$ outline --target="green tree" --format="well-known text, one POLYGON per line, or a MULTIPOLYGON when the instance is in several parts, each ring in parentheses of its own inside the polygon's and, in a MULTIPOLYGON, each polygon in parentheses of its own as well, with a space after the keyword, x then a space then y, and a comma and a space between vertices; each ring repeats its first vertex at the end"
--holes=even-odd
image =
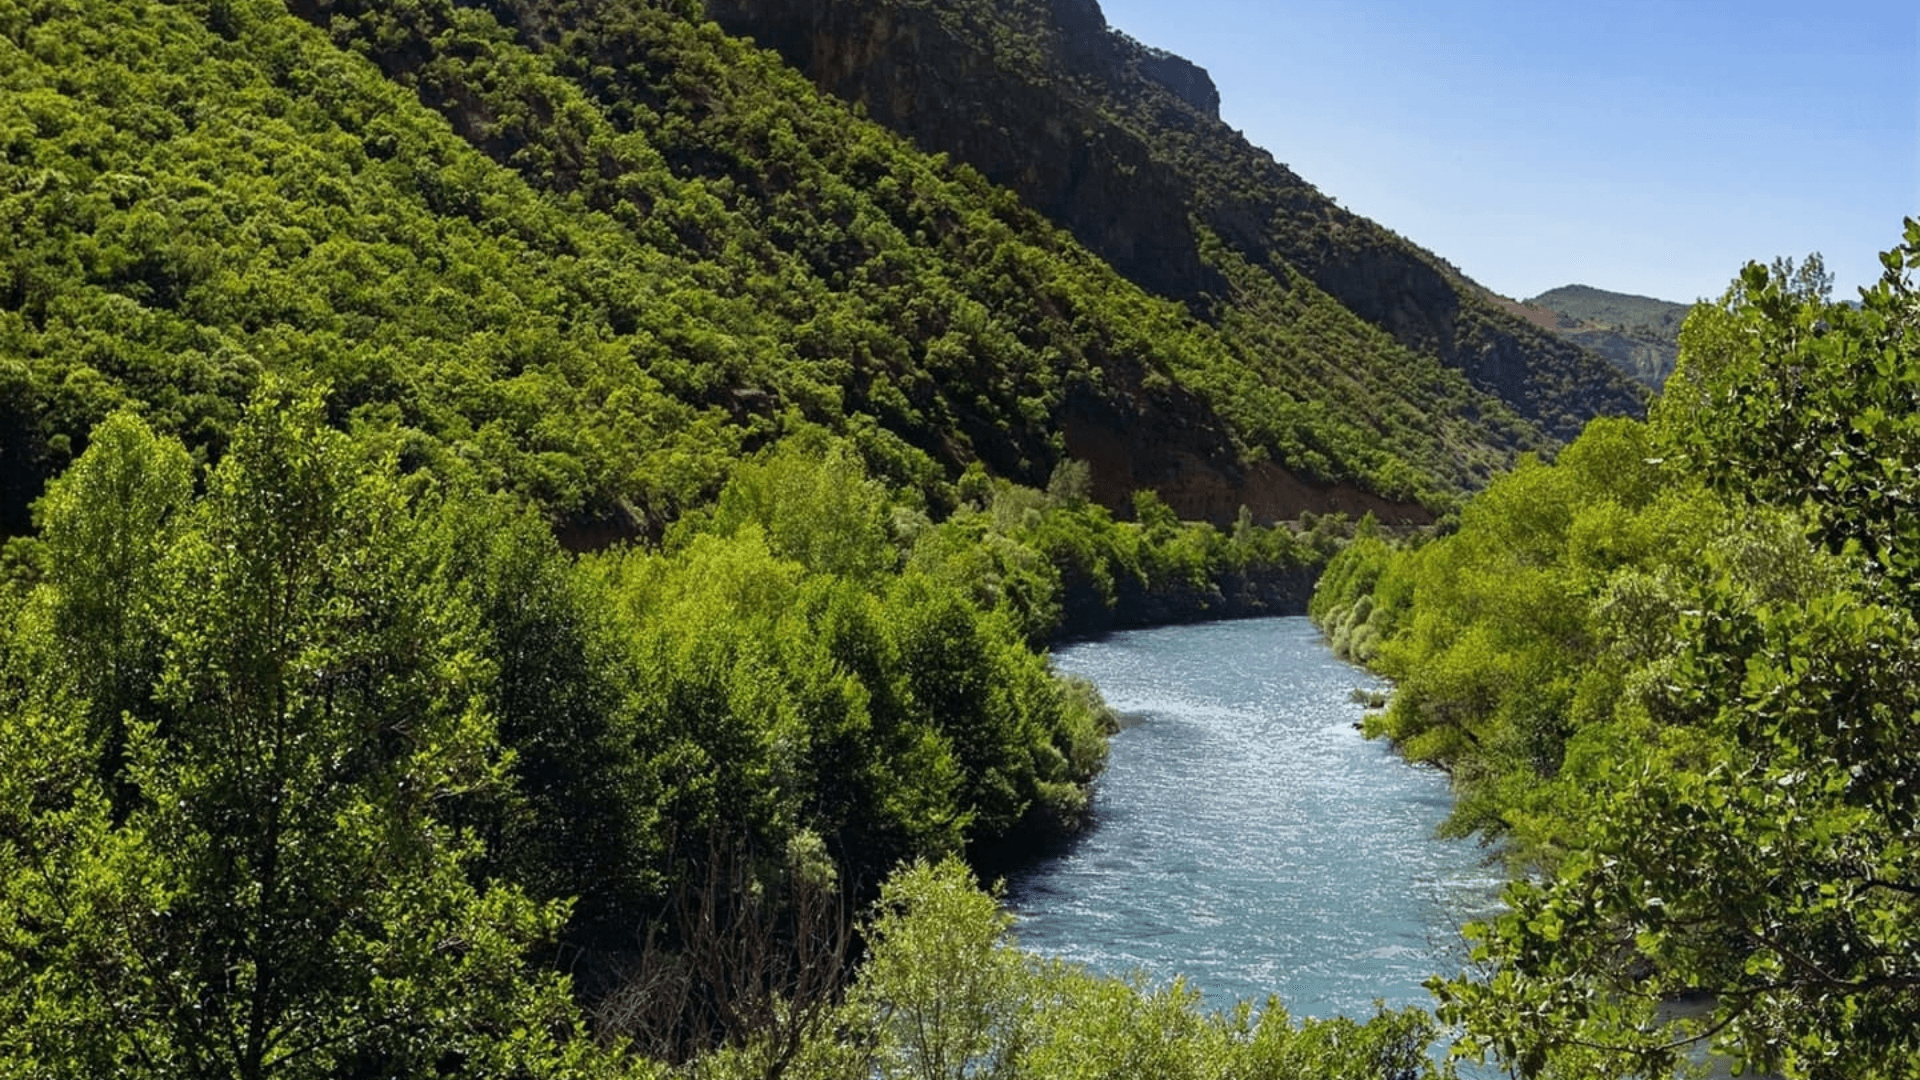
POLYGON ((515 882, 541 901, 574 898, 568 929, 569 943, 621 949, 631 944, 633 905, 662 891, 656 869, 644 861, 651 847, 626 651, 612 616, 612 599, 559 549, 548 521, 516 498, 470 496, 439 501, 426 527, 445 556, 434 572, 448 582, 454 600, 470 607, 477 619, 476 647, 487 663, 486 702, 505 750, 510 784, 492 787, 467 816, 485 842, 484 872, 515 882))
POLYGON ((997 659, 1007 642, 998 638, 982 616, 957 594, 916 576, 902 579, 889 598, 895 614, 893 633, 910 700, 923 717, 930 718, 949 744, 964 781, 957 799, 969 819, 970 839, 996 839, 1007 834, 1027 812, 1036 789, 1033 760, 1036 738, 997 659))
MULTIPOLYGON (((63 647, 66 681, 77 698, 87 703, 91 743, 101 748, 100 777, 118 787, 124 780, 127 717, 153 718, 154 685, 163 656, 156 616, 165 599, 158 567, 170 549, 193 489, 193 467, 179 443, 158 438, 135 414, 120 411, 94 428, 89 451, 51 485, 37 508, 41 520, 53 600, 53 629, 63 647)), ((131 792, 120 790, 118 812, 125 813, 131 792)))
MULTIPOLYGON (((523 953, 558 928, 565 906, 533 904, 507 883, 475 884, 466 874, 478 845, 449 822, 449 808, 505 782, 470 610, 435 583, 440 554, 423 537, 418 509, 386 467, 358 459, 324 421, 319 395, 272 385, 256 398, 202 498, 185 511, 162 557, 136 569, 133 595, 156 597, 151 617, 162 660, 151 681, 152 719, 127 713, 125 768, 110 780, 130 793, 123 816, 109 815, 104 783, 88 767, 101 752, 84 717, 96 679, 41 679, 8 702, 0 723, 11 788, 0 855, 7 863, 0 960, 10 971, 0 1056, 13 1072, 59 1076, 310 1077, 349 1075, 525 1075, 563 1067, 574 1022, 563 979, 533 971, 523 953)), ((50 535, 82 538, 111 532, 85 516, 119 513, 129 501, 90 503, 67 497, 108 475, 174 476, 179 452, 117 419, 47 514, 50 535)), ((86 599, 68 600, 57 575, 37 602, 56 616, 18 629, 10 661, 29 665, 48 648, 32 638, 86 599)))
POLYGON ((1920 857, 1912 842, 1917 819, 1910 778, 1919 774, 1920 652, 1910 616, 1843 592, 1807 604, 1752 607, 1745 596, 1727 589, 1689 618, 1682 638, 1691 641, 1677 680, 1707 735, 1677 761, 1642 753, 1594 806, 1587 848, 1570 855, 1551 882, 1509 887, 1510 913, 1479 929, 1478 956, 1493 963, 1490 978, 1438 984, 1444 1018, 1466 1022, 1472 1044, 1495 1049, 1529 1076, 1540 1074, 1570 1050, 1605 1061, 1604 1075, 1661 1075, 1690 1045, 1709 1042, 1752 1066, 1800 1077, 1864 1080, 1913 1076, 1920 1058, 1920 970, 1911 948, 1920 935, 1920 857), (1712 1016, 1691 1024, 1658 1022, 1665 1002, 1710 993, 1712 1016))
POLYGON ((1797 265, 1791 257, 1777 257, 1770 268, 1770 276, 1791 295, 1804 302, 1831 303, 1834 275, 1826 269, 1822 255, 1818 252, 1811 252, 1797 265))
POLYGON ((1702 481, 1736 499, 1793 507, 1806 503, 1816 511, 1820 540, 1835 553, 1856 544, 1875 569, 1908 592, 1907 606, 1920 606, 1920 520, 1911 475, 1920 464, 1920 363, 1916 363, 1913 338, 1920 323, 1920 301, 1908 276, 1910 266, 1920 266, 1920 222, 1909 218, 1905 243, 1882 256, 1887 268, 1880 284, 1863 294, 1859 310, 1808 297, 1758 264, 1750 264, 1722 304, 1698 309, 1682 332, 1683 354, 1672 391, 1656 416, 1675 448, 1702 481))
POLYGON ((1034 971, 1028 959, 1012 946, 1009 933, 1013 921, 992 896, 980 890, 964 865, 950 859, 934 864, 921 861, 902 868, 883 886, 877 916, 870 928, 872 945, 854 996, 880 1034, 878 1054, 884 1075, 939 1080, 1016 1075, 1034 971))
POLYGON ((885 885, 868 933, 872 945, 840 1023, 862 1034, 855 1044, 867 1054, 812 1054, 828 1067, 813 1075, 939 1080, 979 1077, 1098 1080, 1144 1077, 1193 1080, 1270 1077, 1298 1080, 1403 1080, 1452 1076, 1426 1054, 1435 1032, 1430 1017, 1420 1011, 1384 1012, 1368 1020, 1295 1021, 1272 999, 1257 1013, 1249 1002, 1225 1011, 1206 1012, 1197 992, 1180 980, 1155 989, 1141 976, 1116 978, 1020 952, 1010 936, 1013 920, 957 861, 904 865, 885 885))
POLYGON ((788 439, 764 459, 735 471, 713 508, 712 530, 730 536, 748 524, 758 524, 775 554, 800 563, 812 572, 837 574, 863 580, 893 569, 899 560, 885 528, 887 492, 871 479, 845 442, 829 442, 822 432, 813 431, 804 439, 788 439))
POLYGON ((1817 288, 1751 264, 1722 304, 1698 307, 1685 328, 1679 376, 1655 420, 1670 457, 1724 500, 1726 523, 1689 553, 1615 577, 1605 592, 1599 622, 1638 624, 1618 638, 1643 660, 1623 699, 1643 725, 1593 766, 1582 842, 1547 877, 1508 888, 1509 913, 1475 930, 1486 977, 1437 983, 1444 1018, 1466 1025, 1466 1042, 1536 1076, 1577 1067, 1601 1075, 1664 1075, 1683 1052, 1710 1042, 1743 1064, 1815 1080, 1873 1080, 1920 1075, 1920 858, 1913 841, 1920 824, 1920 720, 1915 485, 1920 473, 1920 307, 1907 274, 1920 263, 1920 222, 1908 220, 1905 244, 1882 257, 1888 272, 1856 310, 1824 303, 1817 288), (1703 1019, 1669 1020, 1669 1003, 1684 995, 1710 1002, 1703 1019))

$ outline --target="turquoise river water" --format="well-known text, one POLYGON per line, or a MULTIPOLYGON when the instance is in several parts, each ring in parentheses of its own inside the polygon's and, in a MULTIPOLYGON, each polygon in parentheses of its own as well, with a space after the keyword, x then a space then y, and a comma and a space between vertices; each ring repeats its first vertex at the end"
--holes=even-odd
POLYGON ((1295 1016, 1371 1015, 1374 1003, 1432 1005, 1422 980, 1460 971, 1466 954, 1457 927, 1494 909, 1500 878, 1476 843, 1436 837, 1452 800, 1443 774, 1407 763, 1355 729, 1364 709, 1351 692, 1380 685, 1370 675, 1336 659, 1304 617, 1206 624, 1122 633, 1055 651, 1057 668, 1090 678, 1130 722, 1113 740, 1109 768, 1096 787, 1094 825, 1065 851, 1008 878, 1008 897, 1022 946, 1118 975, 1138 970, 1157 983, 1183 975, 1215 1008, 1276 993, 1295 1016))

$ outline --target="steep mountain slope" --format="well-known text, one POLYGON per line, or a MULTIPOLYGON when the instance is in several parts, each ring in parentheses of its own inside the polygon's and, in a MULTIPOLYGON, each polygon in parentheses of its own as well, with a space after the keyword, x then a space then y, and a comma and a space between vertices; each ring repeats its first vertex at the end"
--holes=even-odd
MULTIPOLYGON (((1151 495, 1125 501, 1145 522, 1120 525, 1086 498, 1092 477, 1065 462, 1065 419, 1088 412, 1124 433, 1133 461, 1185 463, 1235 495, 1271 470, 1299 500, 1254 514, 1331 506, 1421 514, 1395 487, 1436 475, 1369 443, 1365 429, 1324 412, 1277 413, 1255 429, 1239 417, 1291 393, 1253 378, 1222 334, 1147 296, 1009 195, 857 121, 771 58, 730 40, 691 11, 633 5, 632 62, 608 75, 661 81, 655 109, 635 93, 619 121, 487 12, 416 8, 331 14, 324 33, 272 0, 0 0, 0 1073, 109 1076, 141 1033, 100 1041, 94 1067, 49 1067, 37 1031, 91 1032, 103 1026, 41 1009, 66 919, 65 894, 42 902, 25 866, 80 867, 47 885, 86 891, 94 855, 114 859, 152 840, 131 933, 157 969, 93 960, 57 994, 135 1002, 182 1033, 237 1015, 234 970, 253 974, 263 946, 228 913, 271 904, 279 938, 320 957, 262 978, 280 1004, 327 1017, 336 1001, 351 1036, 389 969, 340 954, 388 940, 464 942, 412 905, 437 903, 405 857, 348 864, 335 851, 412 845, 445 822, 450 853, 437 886, 511 878, 543 902, 577 898, 568 946, 629 951, 706 835, 710 852, 795 850, 808 839, 854 886, 904 860, 984 846, 1082 815, 1103 751, 1096 697, 1055 680, 1030 646, 1090 609, 1217 612, 1229 593, 1278 603, 1314 564, 1329 536, 1176 521, 1151 495), (568 560, 550 530, 578 546, 652 534, 603 558, 568 560), (274 892, 280 852, 298 850, 298 888, 274 892), (329 802, 392 781, 391 802, 329 802), (70 809, 90 821, 83 835, 49 824, 70 809), (409 771, 444 749, 462 763, 409 771), (331 875, 355 866, 335 906, 331 875)), ((313 1074, 421 1075, 428 1067, 359 1063, 313 1074)))
POLYGON ((1091 461, 1094 496, 1124 509, 1134 488, 1158 487, 1179 513, 1229 521, 1242 504, 1264 519, 1334 509, 1419 517, 1414 498, 1447 499, 1542 440, 1536 428, 1458 376, 1354 319, 1301 278, 1280 283, 1217 251, 1211 262, 1249 280, 1239 315, 1212 325, 1142 291, 971 169, 927 158, 702 19, 695 5, 630 2, 572 8, 302 3, 296 12, 256 0, 168 4, 133 1, 5 10, 0 181, 11 244, 0 267, 0 519, 11 533, 27 527, 26 505, 113 406, 132 400, 211 458, 263 370, 290 370, 330 383, 338 422, 380 432, 403 458, 469 472, 537 499, 581 542, 655 530, 714 493, 742 451, 815 424, 854 438, 873 469, 939 508, 965 464, 1039 485, 1069 456, 1091 461))
MULTIPOLYGON (((579 159, 578 135, 556 127, 499 125, 486 117, 546 115, 552 107, 490 70, 426 45, 448 35, 485 35, 489 16, 563 79, 571 79, 616 129, 643 135, 675 172, 695 184, 719 184, 726 200, 762 222, 796 219, 771 238, 775 246, 790 247, 795 236, 837 228, 819 194, 851 187, 850 198, 887 200, 890 190, 869 167, 846 174, 848 134, 871 130, 770 59, 727 40, 691 32, 698 5, 667 3, 557 4, 531 0, 497 0, 443 15, 383 16, 381 63, 496 157, 516 166, 536 185, 556 182, 541 161, 579 159)), ((1182 446, 1140 454, 1171 434, 1078 401, 1059 416, 1068 454, 1095 462, 1095 493, 1109 504, 1123 504, 1132 487, 1155 486, 1185 512, 1221 519, 1245 502, 1262 515, 1301 501, 1297 478, 1345 479, 1324 466, 1328 453, 1366 456, 1384 448, 1411 464, 1414 472, 1387 479, 1383 491, 1403 496, 1436 489, 1417 475, 1437 476, 1441 488, 1478 484, 1501 459, 1538 442, 1537 432, 1450 372, 1351 318, 1310 282, 1254 277, 1242 308, 1258 317, 1220 328, 1227 360, 1184 375, 1257 449, 1246 473, 1222 472, 1217 452, 1182 446), (1358 428, 1362 442, 1341 447, 1340 428, 1358 428)), ((355 12, 358 6, 320 4, 301 9, 317 20, 355 12)), ((945 238, 946 228, 912 227, 917 238, 945 238)), ((369 34, 363 17, 354 21, 364 48, 369 34)), ((1231 270, 1234 260, 1223 254, 1212 261, 1231 270)))
POLYGON ((708 9, 724 26, 774 47, 822 86, 932 149, 950 153, 1017 191, 1140 284, 1220 320, 1260 290, 1228 265, 1241 259, 1286 290, 1301 275, 1354 313, 1416 352, 1441 359, 1561 439, 1570 438, 1589 416, 1640 412, 1644 395, 1595 356, 1508 315, 1446 263, 1364 218, 1348 213, 1217 119, 1217 93, 1202 69, 1109 30, 1095 0, 709 0, 708 9))

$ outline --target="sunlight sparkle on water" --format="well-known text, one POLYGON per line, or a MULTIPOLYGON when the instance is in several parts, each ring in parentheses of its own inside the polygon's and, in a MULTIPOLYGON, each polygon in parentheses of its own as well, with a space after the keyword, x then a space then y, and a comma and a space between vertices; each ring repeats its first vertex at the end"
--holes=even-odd
POLYGON ((1296 1016, 1370 1015, 1376 998, 1391 1006, 1432 1004, 1421 982, 1460 970, 1465 954, 1456 927, 1492 910, 1500 880, 1477 844, 1436 838, 1451 801, 1443 775, 1406 763, 1353 728, 1364 708, 1350 700, 1353 689, 1380 685, 1371 676, 1332 657, 1307 619, 1290 617, 1122 633, 1055 652, 1059 669, 1093 679, 1111 705, 1140 719, 1114 738, 1110 764, 1095 793, 1095 826, 1065 853, 1010 878, 1008 892, 1022 946, 1117 974, 1139 969, 1157 983, 1184 975, 1216 1008, 1277 993, 1296 1016))

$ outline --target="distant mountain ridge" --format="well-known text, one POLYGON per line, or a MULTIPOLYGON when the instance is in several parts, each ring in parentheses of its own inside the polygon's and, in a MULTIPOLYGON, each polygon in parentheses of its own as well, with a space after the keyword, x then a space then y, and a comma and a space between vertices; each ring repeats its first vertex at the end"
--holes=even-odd
POLYGON ((1580 285, 1569 285, 1546 291, 1531 299, 1507 306, 1513 313, 1602 355, 1623 371, 1657 391, 1672 372, 1678 356, 1678 333, 1691 309, 1690 305, 1580 285))
POLYGON ((1643 296, 1610 291, 1583 285, 1567 285, 1541 293, 1526 302, 1562 312, 1591 323, 1631 328, 1644 328, 1670 336, 1676 335, 1693 305, 1643 296))

